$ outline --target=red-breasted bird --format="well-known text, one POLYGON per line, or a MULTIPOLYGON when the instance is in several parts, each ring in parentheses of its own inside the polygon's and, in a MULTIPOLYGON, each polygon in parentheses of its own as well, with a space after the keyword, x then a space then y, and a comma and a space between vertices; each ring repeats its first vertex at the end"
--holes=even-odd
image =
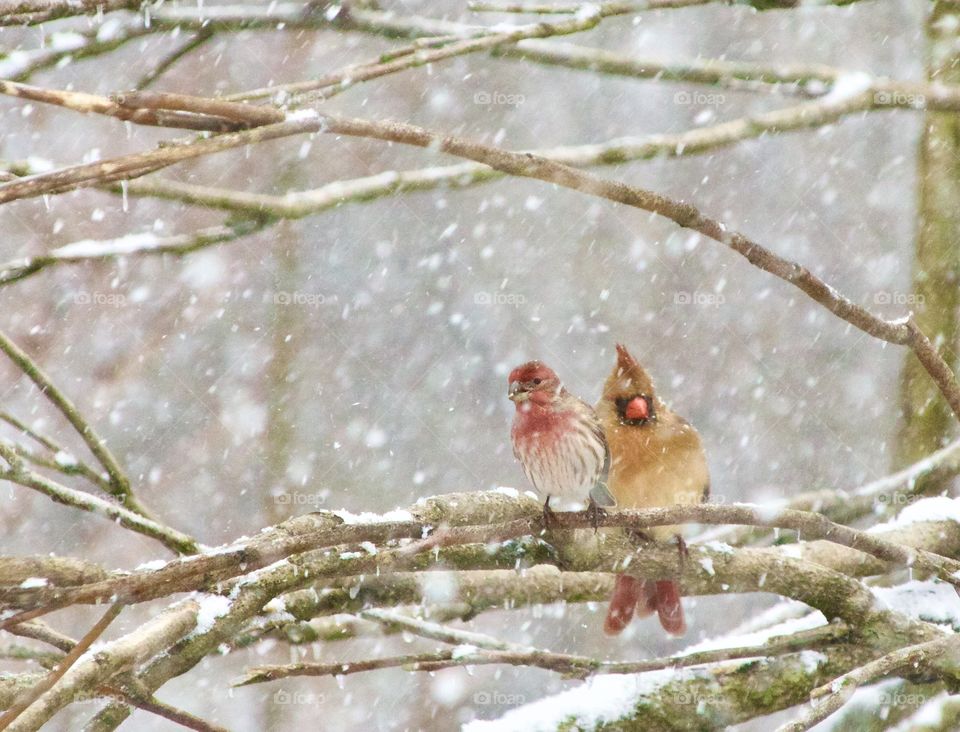
MULTIPOLYGON (((604 391, 596 410, 606 437, 612 457, 607 485, 619 508, 642 508, 701 503, 709 497, 709 477, 706 457, 697 431, 685 420, 670 410, 658 397, 650 377, 623 345, 617 345, 617 363, 605 384, 604 391)), ((617 576, 603 631, 610 635, 619 634, 630 622, 635 613, 642 617, 657 612, 662 626, 669 634, 682 635, 686 629, 679 584, 672 580, 646 581, 622 574, 617 576)), ((676 536, 681 552, 685 547, 677 526, 660 526, 643 530, 653 539, 665 542, 676 536)))
POLYGON ((511 436, 514 452, 530 482, 544 499, 544 512, 546 521, 551 518, 550 500, 555 497, 561 504, 587 506, 598 512, 598 506, 612 503, 603 481, 608 467, 608 453, 602 429, 592 407, 566 390, 556 373, 540 361, 529 361, 510 372, 508 396, 516 406, 511 436))

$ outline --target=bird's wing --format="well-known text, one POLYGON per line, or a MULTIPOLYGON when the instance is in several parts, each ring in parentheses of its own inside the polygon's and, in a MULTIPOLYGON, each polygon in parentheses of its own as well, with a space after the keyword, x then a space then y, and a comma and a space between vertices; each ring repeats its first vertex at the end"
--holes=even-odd
POLYGON ((609 446, 606 441, 602 428, 598 422, 595 428, 596 435, 602 440, 604 446, 605 454, 604 462, 601 471, 595 484, 590 492, 590 496, 597 505, 603 507, 611 507, 616 505, 616 501, 607 484, 611 465, 611 454, 609 446))

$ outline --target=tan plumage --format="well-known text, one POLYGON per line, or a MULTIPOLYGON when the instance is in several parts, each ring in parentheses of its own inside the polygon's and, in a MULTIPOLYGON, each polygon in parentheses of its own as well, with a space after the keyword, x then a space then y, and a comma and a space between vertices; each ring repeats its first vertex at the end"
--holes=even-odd
MULTIPOLYGON (((709 476, 706 458, 698 433, 688 422, 670 410, 659 397, 648 374, 623 346, 617 345, 618 361, 607 381, 596 411, 604 430, 611 455, 608 488, 616 500, 618 508, 645 508, 681 504, 697 504, 707 499, 709 492, 709 476)), ((677 583, 665 582, 633 585, 620 576, 606 627, 609 633, 619 633, 634 614, 632 605, 638 603, 641 615, 658 609, 664 628, 679 635, 685 628, 677 583), (661 610, 657 604, 657 593, 675 594, 675 608, 661 610), (665 611, 679 613, 679 618, 665 617, 665 611)), ((661 526, 644 531, 656 540, 666 541, 681 533, 678 526, 661 526)))

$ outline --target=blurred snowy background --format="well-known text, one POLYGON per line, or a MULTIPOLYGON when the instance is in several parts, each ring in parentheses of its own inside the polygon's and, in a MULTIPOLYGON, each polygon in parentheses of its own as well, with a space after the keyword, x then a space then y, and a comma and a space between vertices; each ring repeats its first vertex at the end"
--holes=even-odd
MULTIPOLYGON (((51 270, 0 290, 0 327, 30 352, 100 430, 137 482, 141 499, 174 526, 215 545, 316 507, 376 512, 408 505, 423 495, 527 484, 509 449, 505 374, 520 360, 543 358, 584 398, 595 400, 621 340, 645 362, 667 401, 698 427, 708 449, 715 501, 758 500, 821 487, 850 487, 888 473, 898 414, 898 381, 904 353, 869 338, 715 243, 639 212, 530 180, 505 180, 471 188, 399 195, 273 226, 258 235, 184 257, 140 258, 51 270)), ((903 307, 878 305, 878 293, 908 292, 915 228, 916 156, 921 117, 906 110, 858 115, 824 129, 769 136, 705 154, 611 166, 601 173, 683 199, 815 271, 851 298, 885 315, 899 315, 903 307)), ((680 131, 794 103, 794 98, 668 83, 615 78, 475 54, 358 86, 325 103, 324 109, 354 116, 402 120, 515 149, 597 142, 620 136, 680 131)), ((271 644, 217 659, 163 689, 160 697, 237 730, 451 729, 453 723, 501 715, 518 696, 527 702, 576 683, 542 671, 510 668, 453 669, 431 676, 395 671, 281 684, 284 690, 315 693, 314 704, 274 704, 275 684, 230 691, 226 682, 250 662, 286 662, 290 648, 271 644)), ((740 7, 713 6, 613 18, 572 42, 657 59, 721 58, 762 62, 817 62, 906 80, 922 77, 922 3, 912 2, 760 13, 740 7)), ((169 71, 155 88, 207 96, 315 76, 403 43, 352 31, 224 32, 169 71)), ((283 140, 176 165, 160 177, 272 194, 311 188, 331 181, 449 162, 429 153, 370 141, 321 137, 283 140)), ((222 213, 164 201, 83 190, 0 206, 0 260, 35 254, 78 240, 152 231, 172 234, 218 223, 222 213)), ((159 556, 155 544, 15 486, 1 485, 4 553, 79 555, 125 569, 159 556)), ((141 150, 177 134, 0 97, 0 158, 38 157, 60 165, 141 150)), ((635 659, 678 650, 685 643, 664 638, 655 620, 638 621, 621 639, 602 636, 600 607, 572 606, 483 614, 472 626, 510 640, 609 658, 635 659)), ((106 94, 131 87, 173 44, 167 33, 135 41, 111 54, 108 67, 79 60, 33 75, 32 84, 106 94)), ((729 628, 774 601, 760 596, 686 600, 691 642, 729 628)), ((84 450, 19 371, 1 362, 2 407, 84 450)), ((395 639, 322 644, 306 649, 308 658, 331 660, 418 645, 395 639)), ((466 12, 459 3, 396 2, 397 11, 473 22, 520 21, 466 12)), ((38 46, 38 29, 3 29, 0 44, 5 50, 38 46)), ((81 703, 59 716, 51 729, 76 730, 92 709, 81 703)), ((130 728, 161 731, 171 725, 138 712, 130 728)), ((125 613, 117 628, 130 628, 148 609, 125 613)), ((87 28, 96 18, 63 24, 87 28)))

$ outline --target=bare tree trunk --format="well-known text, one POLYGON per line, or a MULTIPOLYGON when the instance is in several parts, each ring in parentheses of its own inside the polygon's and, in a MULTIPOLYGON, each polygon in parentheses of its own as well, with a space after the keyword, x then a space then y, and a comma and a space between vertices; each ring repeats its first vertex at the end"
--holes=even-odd
POLYGON ((275 523, 287 518, 290 513, 290 505, 278 501, 277 491, 287 489, 287 469, 290 458, 293 435, 293 416, 290 412, 289 398, 291 389, 288 380, 297 347, 289 336, 298 331, 299 309, 291 305, 287 296, 298 287, 299 257, 293 252, 288 221, 277 227, 275 258, 277 266, 276 283, 273 305, 273 319, 272 356, 266 374, 266 399, 268 407, 265 459, 266 477, 273 489, 264 494, 264 513, 275 523))
MULTIPOLYGON (((934 342, 949 364, 956 364, 960 269, 960 120, 955 114, 927 111, 925 115, 919 162, 919 221, 910 308, 914 309, 918 323, 934 342)), ((910 464, 921 456, 944 446, 954 429, 949 406, 930 382, 922 366, 913 354, 908 354, 903 369, 901 387, 902 420, 895 459, 898 466, 910 464)), ((960 82, 960 32, 946 17, 953 12, 949 3, 936 2, 927 21, 928 77, 931 82, 960 82)), ((919 487, 924 492, 939 492, 949 480, 931 478, 919 487)))

